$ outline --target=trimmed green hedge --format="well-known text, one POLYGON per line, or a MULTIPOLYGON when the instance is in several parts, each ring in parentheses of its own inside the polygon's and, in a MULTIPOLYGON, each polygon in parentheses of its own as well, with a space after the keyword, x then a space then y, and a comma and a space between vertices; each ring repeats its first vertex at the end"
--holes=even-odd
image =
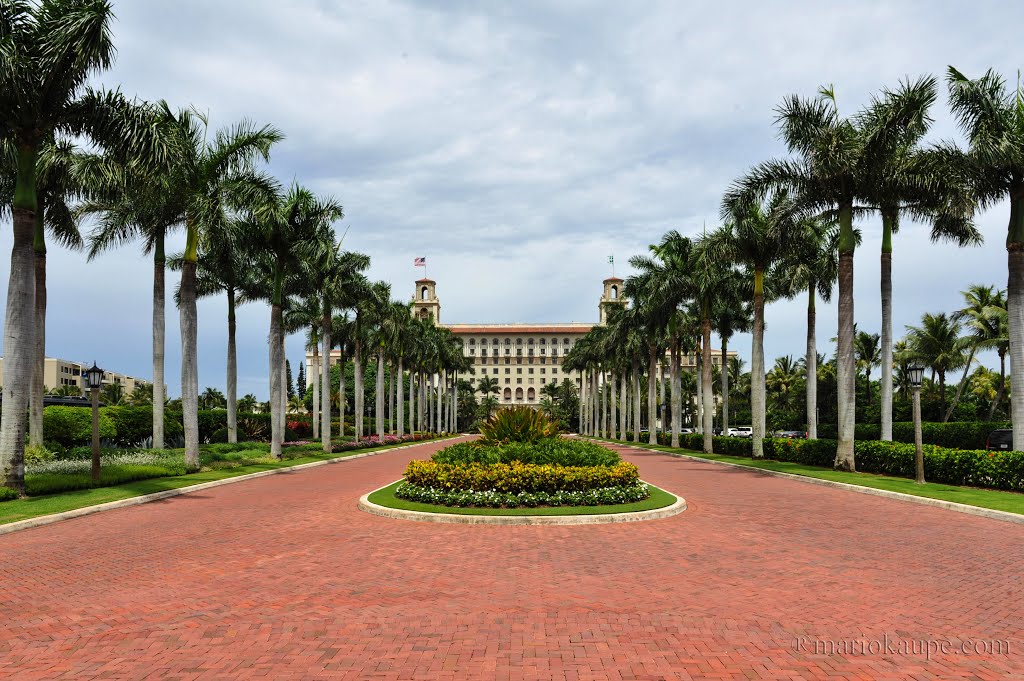
POLYGON ((479 441, 459 443, 448 447, 434 454, 431 458, 434 462, 448 464, 460 464, 477 463, 484 464, 520 462, 531 464, 554 464, 562 466, 612 466, 621 461, 619 455, 609 449, 585 440, 573 440, 555 437, 546 438, 534 443, 513 442, 499 445, 483 445, 479 441))
POLYGON ((419 486, 451 491, 493 491, 513 493, 532 492, 582 491, 601 488, 634 485, 639 481, 638 469, 635 465, 624 462, 611 466, 568 467, 564 466, 527 464, 515 461, 511 463, 479 464, 445 464, 432 461, 413 460, 408 464, 405 475, 407 482, 419 486))
POLYGON ((461 491, 441 490, 404 483, 395 490, 395 497, 417 502, 454 507, 516 508, 521 507, 554 506, 595 506, 632 503, 646 499, 650 496, 650 490, 646 484, 638 482, 632 485, 577 491, 535 492, 461 491))
MULTIPOLYGON (((928 444, 923 447, 926 480, 933 482, 1024 492, 1024 451, 988 451, 976 449, 951 449, 928 444)), ((915 477, 915 447, 912 443, 856 440, 854 445, 855 463, 857 471, 911 478, 915 477)), ((765 458, 802 464, 833 468, 837 444, 835 440, 810 440, 765 438, 763 445, 765 458)), ((750 438, 715 437, 712 441, 714 453, 733 456, 752 457, 750 438)), ((680 447, 697 451, 702 451, 702 435, 680 435, 680 447)))
MULTIPOLYGON (((87 408, 64 406, 48 406, 43 409, 43 429, 45 440, 49 443, 53 443, 61 448, 65 448, 92 443, 92 410, 87 408)), ((99 416, 99 433, 101 438, 106 439, 115 437, 117 433, 115 423, 102 409, 99 416)))
MULTIPOLYGON (((988 435, 992 430, 1012 427, 1008 422, 923 422, 922 427, 922 440, 924 444, 931 444, 952 449, 984 449, 988 435)), ((855 424, 854 440, 881 440, 881 425, 872 423, 855 424)), ((914 444, 914 427, 912 422, 894 422, 893 427, 893 441, 914 444)), ((818 434, 820 439, 837 439, 837 427, 833 424, 819 425, 818 434)))

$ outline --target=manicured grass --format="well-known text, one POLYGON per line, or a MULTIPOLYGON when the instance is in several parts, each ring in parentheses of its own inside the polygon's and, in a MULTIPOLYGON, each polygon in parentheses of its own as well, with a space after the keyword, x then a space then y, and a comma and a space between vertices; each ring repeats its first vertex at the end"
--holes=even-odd
POLYGON ((380 450, 418 445, 437 440, 428 440, 334 453, 328 455, 311 453, 301 457, 277 462, 264 462, 226 468, 218 468, 177 476, 151 478, 114 486, 78 490, 57 494, 17 499, 0 503, 0 525, 26 519, 124 499, 167 490, 177 489, 212 481, 241 476, 252 473, 289 467, 312 462, 343 458, 380 450))
POLYGON ((444 513, 466 515, 512 516, 551 516, 611 514, 651 510, 668 507, 678 499, 673 495, 652 485, 648 484, 651 494, 648 499, 637 502, 625 504, 596 506, 531 507, 515 508, 473 508, 443 506, 409 501, 397 497, 393 494, 402 481, 398 481, 369 495, 368 500, 375 504, 395 509, 433 513, 444 513))
POLYGON ((675 454, 680 454, 709 460, 728 462, 756 469, 780 472, 923 497, 936 499, 984 508, 1020 514, 1024 514, 1024 494, 1012 492, 932 483, 919 485, 910 479, 865 473, 850 473, 807 465, 763 459, 755 460, 749 458, 705 453, 683 449, 674 449, 664 446, 605 440, 601 440, 675 454))

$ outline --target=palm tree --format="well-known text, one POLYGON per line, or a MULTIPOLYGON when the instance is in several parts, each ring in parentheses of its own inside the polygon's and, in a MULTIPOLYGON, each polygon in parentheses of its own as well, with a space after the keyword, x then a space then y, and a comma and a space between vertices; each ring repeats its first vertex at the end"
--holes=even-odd
POLYGON ((838 442, 835 467, 841 470, 855 471, 854 442, 856 375, 853 347, 854 333, 853 265, 856 242, 853 220, 858 200, 871 194, 871 187, 879 176, 873 169, 880 159, 884 160, 901 137, 899 132, 918 123, 919 111, 912 108, 893 109, 884 124, 861 116, 850 119, 840 116, 832 88, 822 88, 815 99, 805 99, 795 95, 788 97, 778 109, 778 120, 783 140, 795 158, 763 162, 750 171, 744 179, 730 190, 727 201, 734 202, 762 197, 774 190, 787 189, 799 206, 809 212, 834 211, 838 217, 839 228, 837 237, 839 294, 838 299, 838 442))
POLYGON ((153 406, 154 385, 150 384, 138 383, 134 387, 128 398, 129 403, 133 406, 153 406))
POLYGON ((223 409, 226 404, 226 399, 223 393, 218 389, 211 387, 207 387, 199 397, 199 401, 201 408, 206 410, 219 409, 223 409))
POLYGON ((771 371, 766 374, 765 382, 767 389, 776 397, 776 407, 783 409, 788 409, 793 401, 794 393, 794 388, 799 378, 798 363, 794 361, 792 356, 777 357, 771 371))
POLYGON ((964 340, 968 348, 968 357, 964 366, 964 372, 952 402, 944 415, 943 422, 948 422, 958 403, 968 379, 968 375, 978 349, 1000 349, 1004 339, 1005 299, 1003 292, 992 286, 975 285, 962 292, 966 305, 952 314, 952 319, 965 324, 968 334, 964 340))
MULTIPOLYGON (((802 292, 807 291, 807 328, 804 366, 807 378, 805 389, 807 435, 808 439, 817 439, 817 382, 816 299, 820 296, 825 303, 830 301, 838 273, 837 229, 834 223, 817 216, 800 217, 790 245, 790 249, 779 265, 780 271, 773 276, 774 281, 789 282, 791 289, 787 295, 792 298, 802 292)), ((860 231, 855 229, 855 243, 860 244, 860 231)))
POLYGON ((100 394, 100 399, 105 406, 119 406, 125 404, 124 386, 119 383, 107 383, 102 386, 100 394))
POLYGON ((237 407, 239 412, 245 414, 256 412, 255 411, 260 404, 254 394, 249 393, 238 399, 237 407))
POLYGON ((722 217, 733 220, 713 233, 707 240, 708 247, 726 263, 744 265, 752 279, 753 324, 751 397, 752 419, 752 452, 754 458, 763 458, 763 442, 766 426, 766 397, 763 335, 764 331, 765 273, 779 261, 790 249, 789 243, 797 229, 790 226, 788 199, 784 192, 777 192, 766 205, 762 206, 734 195, 725 197, 722 207, 722 217))
MULTIPOLYGON (((971 184, 982 207, 989 207, 1006 198, 1010 199, 1010 211, 1006 243, 1008 255, 1008 279, 1007 296, 1009 349, 1011 369, 1011 395, 1024 395, 1024 91, 1019 84, 1014 92, 1008 92, 1004 80, 991 69, 977 79, 971 80, 950 65, 947 77, 951 108, 969 142, 968 152, 964 153, 949 145, 938 148, 938 152, 950 160, 946 165, 959 169, 971 184)), ((1024 399, 1011 400, 1011 418, 1015 442, 1024 442, 1024 399)))
POLYGON ((932 370, 934 376, 938 377, 941 403, 945 405, 946 372, 963 367, 966 361, 965 347, 966 343, 959 336, 961 328, 960 322, 949 317, 944 313, 935 314, 925 313, 922 317, 920 326, 907 326, 908 357, 922 362, 932 370))
MULTIPOLYGON (((151 163, 161 160, 165 149, 160 135, 149 125, 150 120, 118 92, 97 91, 87 86, 91 76, 112 65, 114 50, 110 37, 111 7, 105 0, 54 0, 44 3, 6 2, 0 10, 0 33, 4 47, 0 51, 0 142, 15 149, 16 165, 12 195, 13 241, 4 334, 4 366, 5 406, 0 422, 0 469, 6 485, 20 492, 24 489, 24 438, 36 354, 35 278, 37 219, 39 208, 38 161, 44 146, 63 136, 80 137, 120 156, 151 163)), ((46 205, 41 208, 45 223, 46 205)))
POLYGON ((975 202, 964 183, 958 181, 958 173, 934 163, 933 154, 920 151, 917 146, 932 121, 928 111, 936 96, 936 83, 932 76, 902 83, 896 91, 884 90, 881 97, 876 98, 861 116, 866 127, 887 130, 895 118, 909 120, 909 124, 894 130, 893 141, 869 165, 872 181, 865 184, 865 201, 880 213, 882 224, 881 257, 881 297, 882 319, 880 359, 881 368, 881 440, 892 440, 892 370, 893 366, 892 309, 892 237, 898 231, 901 215, 932 222, 932 241, 950 240, 960 247, 980 243, 981 237, 971 221, 975 202))
POLYGON ((286 192, 274 191, 269 201, 261 205, 257 204, 247 222, 251 242, 260 242, 265 271, 269 271, 269 291, 265 292, 270 301, 271 311, 269 342, 270 352, 271 455, 280 460, 284 429, 285 390, 284 379, 284 311, 287 304, 288 276, 301 278, 304 261, 315 256, 318 245, 326 241, 333 222, 342 216, 342 208, 334 199, 317 197, 306 189, 294 183, 286 192))
POLYGON ((861 330, 855 337, 854 349, 858 368, 865 372, 867 404, 871 405, 871 381, 870 376, 872 367, 878 366, 881 361, 881 354, 879 344, 880 338, 879 334, 870 334, 861 330))

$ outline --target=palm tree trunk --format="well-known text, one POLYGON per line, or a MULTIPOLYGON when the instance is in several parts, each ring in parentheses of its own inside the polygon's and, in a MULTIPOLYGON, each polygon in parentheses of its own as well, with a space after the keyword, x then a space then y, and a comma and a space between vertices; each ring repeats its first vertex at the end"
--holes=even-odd
POLYGON ((764 293, 763 280, 764 274, 762 268, 755 268, 754 277, 754 308, 751 383, 752 431, 752 455, 754 459, 764 458, 763 443, 766 427, 766 396, 764 350, 764 293))
POLYGON ((633 438, 633 442, 640 443, 640 433, 642 417, 641 409, 640 370, 639 358, 635 355, 631 358, 632 378, 633 416, 632 420, 633 438))
POLYGON ((432 394, 436 396, 436 405, 434 411, 434 428, 435 432, 441 432, 442 427, 441 426, 440 416, 441 406, 441 377, 439 372, 437 375, 437 386, 435 392, 435 374, 431 374, 431 386, 432 394))
POLYGON ((703 434, 703 396, 704 390, 703 383, 702 362, 700 350, 700 344, 698 340, 698 347, 695 353, 696 393, 696 404, 693 427, 696 432, 703 434))
POLYGON ((599 422, 600 410, 599 379, 599 373, 596 368, 590 372, 591 392, 590 390, 591 397, 589 405, 590 407, 590 434, 596 437, 600 435, 600 426, 599 422))
POLYGON ((311 420, 313 435, 313 439, 318 439, 320 431, 320 378, 319 343, 313 345, 313 354, 310 373, 312 374, 312 416, 311 420))
POLYGON ((664 377, 664 356, 659 356, 658 371, 659 397, 659 412, 660 416, 659 423, 659 432, 664 433, 668 428, 666 394, 667 389, 664 377))
POLYGON ((364 388, 363 363, 361 343, 357 340, 355 349, 354 360, 354 404, 355 408, 354 419, 354 426, 355 436, 357 441, 363 437, 364 397, 364 388))
POLYGON ((397 402, 400 391, 396 383, 396 368, 394 364, 389 361, 389 392, 390 402, 388 412, 388 433, 397 433, 395 419, 397 402))
POLYGON ((729 428, 729 370, 727 348, 728 338, 722 335, 721 340, 720 364, 721 372, 722 419, 720 427, 723 434, 727 433, 729 428))
POLYGON ((228 311, 228 339, 226 377, 226 398, 228 443, 237 443, 237 370, 236 337, 235 292, 233 287, 227 287, 228 311))
POLYGON ((713 453, 713 448, 712 438, 713 434, 713 402, 711 352, 710 342, 711 334, 711 324, 710 317, 706 316, 701 320, 702 335, 701 361, 701 382, 703 386, 702 407, 703 449, 705 453, 713 453))
POLYGON ((671 447, 678 448, 680 444, 680 433, 681 427, 682 405, 680 366, 680 349, 677 341, 672 345, 670 362, 672 414, 672 432, 671 447))
POLYGON ((993 420, 996 410, 1002 401, 1005 390, 1005 352, 1001 350, 999 351, 1000 365, 1000 375, 999 384, 995 400, 991 403, 987 419, 990 423, 993 420))
POLYGON ((378 348, 377 357, 377 361, 375 407, 375 419, 376 433, 379 439, 382 439, 385 434, 384 409, 386 392, 385 391, 384 376, 385 372, 383 348, 378 348))
POLYGON ((617 430, 617 403, 618 381, 618 374, 613 371, 610 376, 609 414, 609 425, 610 439, 620 439, 617 430))
MULTIPOLYGON (((881 414, 881 441, 892 441, 893 364, 892 297, 892 278, 891 274, 892 258, 892 229, 895 221, 889 211, 882 212, 883 233, 881 259, 881 305, 882 309, 880 402, 881 414)), ((870 405, 870 380, 867 385, 870 405)))
MULTIPOLYGON (((321 383, 320 392, 321 405, 320 418, 320 433, 323 451, 328 454, 332 451, 331 394, 330 358, 332 349, 331 330, 331 306, 324 305, 325 312, 322 317, 320 334, 323 347, 323 365, 319 379, 321 383)), ((344 379, 343 367, 340 386, 341 435, 344 436, 344 406, 345 402, 344 379)))
POLYGON ((807 437, 811 439, 817 439, 817 363, 816 340, 816 282, 811 281, 808 291, 807 322, 806 355, 805 361, 806 373, 806 403, 807 437))
POLYGON ((972 347, 961 379, 958 386, 952 402, 946 412, 943 419, 943 423, 948 422, 954 411, 961 397, 964 388, 967 383, 968 375, 976 352, 976 348, 972 347))
POLYGON ((279 369, 281 383, 280 404, 281 408, 279 414, 282 444, 287 438, 288 389, 287 373, 286 364, 285 339, 286 335, 283 329, 283 323, 279 342, 281 362, 279 369))
POLYGON ((166 390, 164 374, 165 338, 165 270, 164 231, 161 227, 158 231, 154 240, 154 267, 153 290, 152 331, 153 389, 153 435, 152 448, 157 449, 164 449, 164 414, 166 398, 166 390))
MULTIPOLYGON (((339 346, 339 360, 338 364, 339 370, 339 436, 343 438, 346 434, 345 425, 345 418, 347 410, 346 374, 345 370, 346 360, 344 349, 344 342, 339 346)), ((328 387, 329 392, 331 385, 330 355, 329 354, 324 357, 324 365, 323 372, 326 376, 325 383, 328 387)), ((328 427, 326 431, 322 430, 322 436, 325 431, 330 438, 332 428, 330 418, 330 398, 328 398, 328 427)))
POLYGON ((283 360, 281 349, 282 323, 282 309, 280 304, 275 302, 271 307, 271 315, 269 339, 269 365, 270 387, 271 427, 271 456, 278 459, 282 459, 282 448, 283 434, 281 427, 280 411, 282 407, 280 396, 284 387, 281 375, 280 366, 283 360))
POLYGON ((658 367, 657 360, 657 346, 649 343, 648 386, 648 444, 657 445, 657 428, 656 424, 657 408, 657 371, 658 367))
POLYGON ((624 372, 618 372, 617 377, 619 385, 619 440, 626 440, 628 403, 627 398, 627 380, 624 372))
MULTIPOLYGON (((396 428, 397 426, 396 434, 400 437, 404 436, 404 418, 405 410, 403 385, 404 383, 404 376, 403 357, 399 354, 397 370, 398 384, 396 385, 397 411, 396 415, 397 421, 396 428)), ((411 405, 413 396, 410 384, 409 399, 411 405)))
POLYGON ((856 375, 854 348, 854 252, 855 244, 852 226, 852 206, 843 206, 840 210, 838 297, 837 387, 838 405, 838 443, 834 467, 839 470, 855 471, 854 446, 856 375))
MULTIPOLYGON (((181 280, 179 288, 179 309, 182 350, 181 385, 186 466, 192 468, 199 466, 198 400, 197 327, 196 292, 196 260, 188 255, 195 252, 197 237, 190 234, 188 241, 193 242, 192 247, 186 246, 186 256, 181 269, 181 280)), ((278 324, 280 329, 280 307, 278 307, 278 324)), ((195 229, 189 229, 193 234, 195 229)))
POLYGON ((33 245, 35 226, 35 175, 36 153, 34 148, 19 147, 16 191, 12 206, 14 239, 12 249, 5 322, 3 377, 3 409, 0 418, 0 469, 6 486, 24 493, 24 446, 30 383, 33 363, 35 326, 34 311, 35 282, 34 269, 35 255, 33 245))

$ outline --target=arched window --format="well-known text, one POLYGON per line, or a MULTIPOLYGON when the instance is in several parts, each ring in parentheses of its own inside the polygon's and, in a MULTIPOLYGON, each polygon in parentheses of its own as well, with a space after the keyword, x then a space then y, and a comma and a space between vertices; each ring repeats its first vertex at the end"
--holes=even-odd
POLYGON ((611 295, 612 299, 617 299, 618 295, 618 287, 615 285, 613 285, 610 290, 611 290, 611 295))
POLYGON ((505 401, 510 401, 512 396, 511 389, 509 388, 505 388, 504 390, 503 397, 505 401))
POLYGON ((515 398, 518 402, 523 400, 523 389, 521 388, 517 388, 515 394, 515 398))
POLYGON ((420 316, 422 319, 426 319, 429 317, 429 313, 427 309, 428 308, 421 308, 420 312, 420 316))
POLYGON ((521 346, 523 344, 522 339, 523 338, 517 338, 516 340, 516 344, 517 346, 521 346))
POLYGON ((539 344, 542 345, 546 345, 546 340, 545 338, 542 338, 539 340, 539 344))
POLYGON ((505 344, 506 346, 510 346, 511 344, 511 339, 506 337, 505 340, 505 344))
POLYGON ((527 394, 527 400, 532 403, 535 399, 535 389, 531 387, 531 388, 528 389, 527 394))
POLYGON ((421 300, 425 300, 424 301, 428 300, 428 292, 429 290, 427 286, 423 286, 421 289, 421 300))

